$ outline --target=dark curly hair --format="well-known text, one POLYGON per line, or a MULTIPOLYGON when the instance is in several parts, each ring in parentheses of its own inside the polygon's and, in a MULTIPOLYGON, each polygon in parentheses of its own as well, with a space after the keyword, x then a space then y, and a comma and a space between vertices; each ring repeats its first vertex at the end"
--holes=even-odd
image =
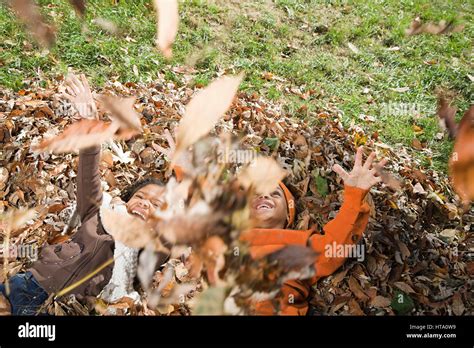
POLYGON ((149 185, 153 185, 164 186, 164 183, 160 180, 153 177, 146 177, 125 188, 120 197, 124 202, 128 202, 135 193, 140 189, 145 186, 149 185))

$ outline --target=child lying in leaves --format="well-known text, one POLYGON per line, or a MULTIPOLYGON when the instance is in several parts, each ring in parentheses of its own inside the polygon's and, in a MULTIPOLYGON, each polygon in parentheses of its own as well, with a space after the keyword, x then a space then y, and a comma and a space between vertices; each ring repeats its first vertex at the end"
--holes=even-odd
MULTIPOLYGON (((138 250, 128 248, 113 239, 101 217, 101 209, 110 208, 120 213, 133 215, 146 221, 162 203, 161 197, 164 191, 163 183, 155 179, 147 178, 137 182, 126 189, 121 197, 123 201, 115 201, 106 193, 102 194, 99 170, 100 154, 101 150, 100 145, 80 151, 77 180, 77 207, 81 223, 80 227, 70 240, 64 243, 46 246, 42 248, 39 258, 26 273, 20 273, 9 279, 10 291, 6 294, 5 285, 0 284, 0 291, 10 302, 13 315, 35 315, 49 296, 79 281, 114 257, 119 249, 123 257, 103 269, 92 277, 71 290, 68 294, 74 294, 78 296, 96 296, 103 291, 102 298, 111 302, 125 296, 138 300, 138 293, 134 292, 132 283, 136 264, 124 264, 122 260, 137 260, 138 250), (128 279, 128 284, 119 284, 124 279, 128 279)), ((75 105, 82 117, 96 117, 96 108, 87 82, 83 76, 81 81, 73 77, 68 86, 69 98, 75 105)), ((162 252, 158 258, 156 269, 166 261, 169 256, 162 252)))
MULTIPOLYGON (((334 257, 325 253, 326 245, 353 245, 360 241, 367 224, 370 212, 369 206, 364 201, 364 197, 371 187, 381 181, 374 168, 375 153, 371 154, 363 165, 361 146, 357 151, 353 170, 348 174, 340 165, 336 165, 332 168, 344 180, 344 201, 337 216, 324 226, 324 234, 317 233, 312 229, 306 231, 285 229, 293 224, 295 213, 294 197, 282 182, 270 195, 256 195, 251 203, 250 210, 253 228, 243 233, 241 239, 249 243, 251 256, 255 259, 260 259, 288 245, 310 246, 318 253, 315 264, 315 274, 310 280, 293 280, 285 282, 277 299, 273 301, 269 300, 253 303, 253 314, 266 315, 278 314, 285 315, 305 315, 308 310, 308 300, 310 288, 321 278, 329 275, 336 271, 345 261, 345 257, 334 257)), ((387 163, 384 158, 377 165, 381 168, 387 163)))

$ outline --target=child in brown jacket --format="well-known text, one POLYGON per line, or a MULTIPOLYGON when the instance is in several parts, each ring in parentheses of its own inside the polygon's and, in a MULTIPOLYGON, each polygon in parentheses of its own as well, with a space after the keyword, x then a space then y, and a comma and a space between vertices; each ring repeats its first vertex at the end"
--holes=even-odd
MULTIPOLYGON (((81 223, 80 227, 70 240, 60 244, 47 245, 42 248, 38 259, 26 273, 19 273, 9 279, 10 291, 6 293, 5 285, 0 284, 0 291, 10 302, 13 315, 35 315, 50 294, 54 294, 81 280, 114 257, 114 250, 117 244, 104 226, 100 216, 100 212, 104 199, 101 187, 99 168, 101 149, 100 145, 79 151, 79 159, 77 181, 77 207, 81 223)), ((132 185, 125 190, 122 197, 124 212, 146 221, 163 202, 164 185, 159 181, 153 178, 147 178, 132 185)), ((96 117, 96 111, 95 104, 86 79, 82 74, 81 80, 74 77, 68 81, 67 96, 76 107, 83 118, 96 117)), ((93 276, 76 287, 69 293, 81 296, 97 296, 109 282, 114 271, 114 262, 93 276)), ((155 268, 163 264, 169 256, 161 253, 155 268)))

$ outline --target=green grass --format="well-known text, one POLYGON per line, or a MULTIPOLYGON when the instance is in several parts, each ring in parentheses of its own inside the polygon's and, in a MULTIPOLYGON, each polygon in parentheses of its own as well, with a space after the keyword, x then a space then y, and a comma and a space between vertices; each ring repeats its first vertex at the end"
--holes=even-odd
POLYGON ((37 77, 46 80, 67 72, 68 67, 84 72, 97 88, 111 78, 124 82, 151 81, 160 71, 170 80, 179 81, 169 66, 191 64, 200 71, 192 82, 204 84, 215 78, 219 71, 246 71, 246 78, 242 88, 284 103, 287 112, 297 117, 314 117, 316 112, 329 104, 335 105, 344 112, 344 120, 347 125, 354 119, 370 132, 379 132, 380 140, 391 144, 400 143, 409 146, 415 137, 428 144, 434 153, 433 163, 426 159, 426 165, 445 172, 452 144, 448 139, 436 140, 435 133, 440 132, 435 115, 437 88, 451 90, 455 95, 455 106, 464 111, 473 101, 473 84, 467 76, 473 74, 474 5, 470 1, 418 0, 355 1, 307 0, 180 0, 181 25, 174 47, 174 58, 167 63, 154 48, 155 18, 150 1, 108 1, 89 1, 86 19, 89 33, 82 32, 82 24, 66 1, 39 1, 43 12, 58 28, 57 45, 49 52, 28 43, 32 42, 5 4, 0 5, 0 86, 16 89, 28 88, 28 80, 37 77), (404 32, 416 15, 426 21, 453 20, 466 26, 462 32, 449 35, 422 35, 407 37, 404 32), (417 106, 418 115, 396 115, 384 112, 387 103, 410 103, 417 106), (110 36, 91 22, 95 17, 102 17, 119 24, 122 36, 110 36), (288 90, 298 86, 302 91, 315 90, 314 94, 306 101, 288 90), (358 119, 360 114, 375 116, 376 122, 367 124, 358 119), (423 128, 424 134, 414 135, 413 124, 423 128), (275 78, 269 81, 262 78, 264 72, 271 72, 275 78), (409 86, 409 91, 401 93, 391 89, 409 86), (355 53, 348 47, 349 42, 356 46, 360 53, 355 53), (133 70, 134 65, 138 70, 138 77, 133 70), (308 110, 301 111, 303 104, 308 110))

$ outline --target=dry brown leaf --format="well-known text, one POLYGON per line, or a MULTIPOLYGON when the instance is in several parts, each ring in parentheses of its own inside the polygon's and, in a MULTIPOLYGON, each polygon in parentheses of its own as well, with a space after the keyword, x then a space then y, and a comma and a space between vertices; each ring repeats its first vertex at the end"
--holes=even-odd
POLYGON ((303 246, 295 245, 289 245, 277 251, 272 253, 267 257, 270 262, 276 261, 281 269, 285 272, 299 271, 303 268, 313 266, 316 260, 317 255, 315 251, 311 248, 303 246))
MULTIPOLYGON (((112 235, 114 239, 120 241, 125 245, 134 248, 143 248, 151 243, 156 244, 153 231, 147 223, 131 215, 118 213, 111 209, 101 209, 101 221, 105 229, 112 235)), ((158 249, 155 245, 155 249, 158 249)))
POLYGON ((118 130, 118 125, 113 123, 112 124, 103 122, 98 120, 83 119, 68 127, 60 134, 58 136, 48 139, 43 140, 40 144, 33 148, 33 150, 38 152, 47 151, 51 151, 54 153, 62 153, 80 150, 93 146, 102 144, 108 140, 113 138, 114 133, 118 130))
POLYGON ((370 303, 371 306, 379 308, 384 308, 390 306, 391 302, 392 301, 388 298, 381 296, 376 296, 370 303))
POLYGON ((394 285, 399 289, 404 292, 408 294, 412 293, 416 293, 413 288, 409 285, 403 282, 395 282, 394 285))
POLYGON ((248 189, 252 187, 257 194, 268 194, 277 188, 280 181, 288 174, 273 158, 260 156, 255 159, 239 173, 238 180, 244 187, 248 189))
POLYGON ((35 209, 14 209, 10 211, 0 219, 0 233, 4 233, 7 229, 11 233, 23 227, 27 223, 37 217, 38 213, 35 209))
POLYGON ((186 149, 202 137, 210 132, 220 118, 228 109, 231 105, 240 83, 243 77, 243 73, 239 75, 231 77, 227 76, 222 77, 214 81, 203 90, 198 92, 187 105, 185 113, 180 123, 177 135, 176 149, 174 154, 173 161, 186 149))
POLYGON ((0 316, 7 316, 11 315, 11 306, 8 300, 0 293, 0 316))
POLYGON ((367 301, 369 298, 363 290, 359 283, 355 278, 351 276, 348 282, 349 286, 350 289, 357 298, 362 301, 367 301))
POLYGON ((465 204, 470 201, 474 201, 474 106, 471 106, 464 115, 459 125, 458 132, 449 165, 450 169, 450 173, 453 183, 454 188, 465 204))
POLYGON ((451 139, 455 138, 457 133, 458 127, 455 120, 456 108, 451 107, 449 102, 445 98, 441 96, 438 100, 438 109, 437 113, 441 123, 443 127, 447 129, 451 139))
POLYGON ((10 3, 12 7, 15 11, 18 17, 28 29, 38 42, 41 45, 45 47, 50 47, 54 44, 55 40, 55 31, 54 27, 50 25, 45 23, 44 18, 41 14, 36 3, 32 0, 11 0, 10 3))
POLYGON ((227 246, 221 238, 216 236, 212 236, 206 240, 200 250, 200 254, 207 271, 207 275, 210 285, 214 286, 220 282, 219 276, 219 272, 224 268, 225 264, 225 259, 224 255, 227 250, 227 246))
POLYGON ((164 55, 168 59, 172 57, 172 48, 171 48, 177 34, 179 22, 178 4, 178 0, 154 0, 153 3, 157 12, 157 38, 156 43, 164 55))
POLYGON ((84 0, 69 0, 69 1, 76 11, 81 17, 84 17, 86 10, 86 1, 84 0))
POLYGON ((405 31, 408 36, 416 35, 424 33, 437 35, 440 34, 447 34, 453 32, 459 32, 464 29, 464 25, 455 26, 453 21, 446 22, 445 20, 441 20, 436 24, 430 22, 423 24, 418 16, 411 23, 409 28, 405 31))
POLYGON ((194 253, 191 253, 188 257, 185 262, 185 266, 188 271, 187 277, 191 279, 199 277, 201 273, 203 267, 203 263, 200 257, 194 253))
POLYGON ((373 168, 375 169, 377 173, 380 177, 383 183, 392 189, 396 191, 400 190, 402 186, 401 182, 391 174, 384 170, 381 166, 377 164, 373 164, 373 168))
POLYGON ((351 299, 348 304, 349 308, 349 313, 352 315, 360 316, 364 316, 365 314, 355 299, 351 299))
POLYGON ((101 28, 103 30, 110 34, 114 35, 118 35, 120 31, 116 24, 110 20, 99 17, 96 18, 92 20, 93 25, 94 24, 101 28))
POLYGON ((464 302, 463 304, 462 298, 460 293, 459 292, 455 294, 454 293, 452 300, 452 308, 453 312, 456 316, 460 316, 464 313, 465 309, 464 302))
POLYGON ((104 106, 111 114, 113 119, 117 121, 120 125, 121 130, 141 132, 142 128, 139 115, 134 109, 135 97, 123 98, 112 96, 102 96, 101 100, 104 106))

